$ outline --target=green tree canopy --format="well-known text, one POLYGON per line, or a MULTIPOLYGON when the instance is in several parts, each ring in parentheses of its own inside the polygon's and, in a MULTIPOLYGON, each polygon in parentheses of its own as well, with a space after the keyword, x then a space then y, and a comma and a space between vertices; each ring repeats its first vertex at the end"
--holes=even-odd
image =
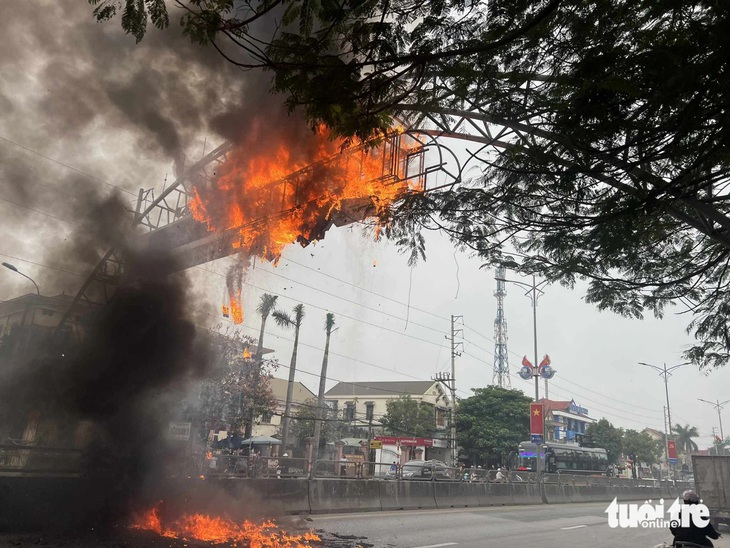
POLYGON ((688 455, 693 451, 697 451, 699 446, 691 439, 700 435, 696 427, 688 425, 683 426, 677 423, 674 427, 675 436, 678 450, 688 455))
MULTIPOLYGON (((470 248, 487 261, 538 274, 571 287, 579 278, 589 280, 587 301, 629 317, 641 317, 647 311, 661 317, 669 304, 677 303, 695 315, 688 328, 699 341, 685 356, 701 366, 723 366, 730 358, 730 340, 726 319, 730 310, 730 195, 728 188, 730 128, 725 106, 730 103, 730 8, 727 3, 698 0, 495 0, 471 4, 458 0, 334 2, 301 0, 217 1, 177 0, 183 30, 193 41, 215 47, 234 64, 272 70, 274 90, 283 93, 290 107, 302 109, 311 124, 323 122, 338 136, 366 138, 389 129, 395 117, 407 127, 447 136, 457 135, 466 124, 455 125, 466 112, 480 128, 472 157, 481 161, 482 175, 470 180, 458 173, 458 185, 408 197, 387 221, 387 234, 411 249, 412 257, 424 256, 422 229, 443 228, 458 245, 470 248)), ((108 20, 120 12, 123 29, 142 40, 148 20, 161 29, 170 23, 164 0, 91 0, 98 20, 108 20)))
POLYGON ((436 429, 435 409, 431 405, 419 402, 406 395, 386 402, 386 412, 382 417, 380 421, 387 432, 392 435, 408 437, 421 437, 428 438, 432 437, 436 429))
POLYGON ((629 429, 624 432, 622 444, 624 453, 628 455, 636 455, 640 462, 644 462, 648 464, 658 463, 658 459, 662 452, 662 443, 654 440, 645 432, 639 432, 629 429))
POLYGON ((529 405, 532 400, 519 391, 490 386, 486 388, 473 389, 473 395, 459 402, 457 412, 457 441, 467 455, 474 459, 485 460, 489 457, 499 456, 504 460, 511 452, 516 451, 518 444, 529 439, 529 405))
POLYGON ((209 377, 201 386, 199 408, 193 415, 206 425, 206 436, 208 429, 224 429, 243 432, 246 420, 250 416, 258 416, 276 411, 277 402, 268 382, 278 365, 274 360, 264 360, 259 368, 250 356, 250 348, 255 348, 257 341, 234 330, 210 331, 211 345, 215 352, 214 366, 209 377))
POLYGON ((622 429, 614 426, 606 419, 602 418, 598 422, 588 425, 585 435, 586 439, 591 446, 605 448, 608 452, 609 462, 615 464, 622 452, 623 434, 622 429))
MULTIPOLYGON (((311 437, 314 435, 317 404, 317 398, 309 398, 297 411, 292 419, 290 427, 292 435, 301 441, 307 437, 311 437)), ((327 408, 326 412, 323 417, 323 423, 320 440, 320 444, 336 441, 346 436, 348 425, 348 421, 345 419, 343 411, 337 411, 327 408)))

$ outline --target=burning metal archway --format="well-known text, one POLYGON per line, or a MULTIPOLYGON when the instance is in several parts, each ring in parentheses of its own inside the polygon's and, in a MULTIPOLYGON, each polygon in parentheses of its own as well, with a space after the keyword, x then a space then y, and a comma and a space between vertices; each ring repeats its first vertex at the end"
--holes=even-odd
MULTIPOLYGON (((487 148, 506 146, 504 130, 495 132, 477 112, 422 113, 415 109, 404 108, 404 113, 410 110, 408 129, 395 131, 381 140, 377 147, 381 160, 378 173, 373 179, 384 185, 398 185, 416 192, 429 192, 461 183, 467 166, 487 148), (480 145, 476 152, 468 152, 464 162, 444 139, 452 139, 480 145)), ((187 168, 177 180, 158 193, 153 189, 140 189, 132 224, 146 229, 144 237, 150 245, 163 245, 176 256, 181 270, 241 252, 241 226, 227 226, 221 230, 210 231, 206 224, 195 219, 189 204, 196 196, 196 189, 212 184, 237 150, 233 143, 227 141, 187 168)), ((102 258, 83 284, 56 328, 62 330, 68 317, 79 303, 104 305, 111 299, 124 267, 124 258, 112 248, 102 258)), ((322 238, 331 226, 342 226, 361 221, 375 213, 372 201, 366 195, 358 198, 343 200, 303 238, 305 243, 322 238)), ((267 184, 272 201, 277 197, 282 205, 278 214, 285 216, 303 205, 295 190, 302 179, 312 175, 313 171, 324 162, 337 160, 334 156, 305 166, 267 184)), ((348 155, 361 153, 372 144, 368 143, 349 148, 343 154, 348 155)), ((402 199, 406 194, 394 197, 402 199)))

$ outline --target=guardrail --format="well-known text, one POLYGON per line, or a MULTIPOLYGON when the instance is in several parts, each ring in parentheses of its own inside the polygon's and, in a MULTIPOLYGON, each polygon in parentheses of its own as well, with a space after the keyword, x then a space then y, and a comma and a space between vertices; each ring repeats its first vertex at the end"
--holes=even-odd
POLYGON ((0 474, 11 475, 78 475, 81 467, 82 452, 73 449, 45 447, 19 444, 17 445, 0 445, 0 474))

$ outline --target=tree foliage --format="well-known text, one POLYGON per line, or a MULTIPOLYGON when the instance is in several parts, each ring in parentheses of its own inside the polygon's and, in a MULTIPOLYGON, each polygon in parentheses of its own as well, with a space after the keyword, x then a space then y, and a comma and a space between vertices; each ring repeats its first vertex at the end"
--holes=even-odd
POLYGON ((624 431, 622 444, 623 450, 626 455, 636 455, 639 461, 651 464, 658 462, 658 459, 662 453, 662 443, 652 439, 650 435, 645 432, 638 432, 631 429, 624 431))
POLYGON ((473 389, 473 395, 459 402, 457 412, 457 441, 467 455, 484 462, 488 457, 500 456, 504 458, 517 449, 519 443, 529 439, 529 405, 531 400, 520 391, 491 386, 486 388, 473 389))
MULTIPOLYGON (((292 419, 290 428, 292 436, 296 437, 300 441, 307 437, 311 437, 314 435, 317 404, 317 400, 311 397, 299 408, 292 419)), ((323 417, 320 443, 323 444, 336 441, 346 436, 349 423, 344 416, 344 411, 336 411, 327 407, 323 417)))
POLYGON ((688 425, 683 426, 677 423, 674 427, 675 436, 678 450, 688 455, 692 452, 698 450, 698 446, 691 438, 699 436, 699 432, 696 427, 688 425))
POLYGON ((589 440, 591 446, 605 448, 608 452, 609 463, 616 464, 622 452, 623 438, 624 433, 621 429, 614 426, 606 419, 602 418, 597 422, 588 425, 585 434, 586 439, 589 440))
POLYGON ((386 412, 382 417, 380 421, 386 431, 390 434, 398 436, 431 438, 436 430, 435 408, 427 403, 422 403, 412 399, 410 395, 406 395, 386 402, 386 412))
MULTIPOLYGON (((694 315, 688 328, 699 341, 685 356, 701 366, 720 366, 730 360, 730 335, 726 320, 730 311, 730 199, 728 180, 730 129, 725 107, 730 101, 730 5, 702 0, 497 0, 472 4, 459 0, 391 1, 255 0, 251 2, 175 0, 182 11, 182 30, 195 42, 214 46, 234 64, 272 70, 274 89, 284 94, 290 107, 302 109, 311 123, 325 122, 337 136, 367 138, 387 130, 396 118, 407 127, 449 133, 449 121, 467 111, 475 122, 484 124, 483 147, 471 153, 481 163, 482 175, 440 191, 408 197, 390 219, 387 234, 423 255, 422 229, 444 229, 458 245, 470 248, 487 261, 501 264, 571 286, 579 279, 589 280, 587 301, 629 317, 642 317, 647 311, 661 317, 669 304, 678 303, 694 315)), ((123 6, 122 27, 140 40, 148 18, 160 28, 169 25, 164 3, 159 0, 92 0, 98 20, 110 19, 123 6)))
POLYGON ((215 353, 213 360, 214 366, 208 379, 201 386, 198 409, 193 415, 206 426, 205 430, 215 429, 242 432, 248 417, 272 413, 276 410, 277 402, 268 382, 278 364, 271 360, 263 360, 260 371, 254 360, 250 358, 250 348, 255 347, 256 341, 236 331, 212 331, 210 335, 215 353))

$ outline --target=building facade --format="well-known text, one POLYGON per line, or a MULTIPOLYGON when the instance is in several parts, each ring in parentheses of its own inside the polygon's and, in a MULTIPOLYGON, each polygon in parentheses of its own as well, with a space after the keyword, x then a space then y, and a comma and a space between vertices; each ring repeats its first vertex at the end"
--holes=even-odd
MULTIPOLYGON (((277 402, 277 406, 274 412, 258 417, 253 427, 252 432, 252 436, 268 436, 272 437, 279 436, 285 411, 286 398, 288 383, 288 379, 270 378, 269 384, 272 391, 277 402)), ((316 399, 316 395, 300 382, 295 381, 292 396, 292 403, 290 413, 294 417, 300 409, 301 410, 307 401, 316 399)))
MULTIPOLYGON (((423 451, 419 454, 419 458, 446 460, 448 456, 448 419, 451 406, 451 401, 444 386, 438 381, 387 381, 379 382, 338 383, 324 394, 330 408, 343 411, 346 419, 350 421, 357 436, 365 439, 383 435, 381 419, 387 413, 387 402, 407 396, 421 404, 429 405, 433 410, 436 427, 433 442, 423 447, 423 451)), ((392 454, 388 454, 387 458, 400 461, 404 458, 415 458, 415 452, 411 453, 411 449, 404 445, 404 449, 393 450, 392 454)))
POLYGON ((574 400, 566 401, 557 401, 544 398, 538 401, 544 405, 546 441, 578 442, 585 433, 588 425, 597 422, 597 420, 588 416, 588 409, 576 404, 574 400))

